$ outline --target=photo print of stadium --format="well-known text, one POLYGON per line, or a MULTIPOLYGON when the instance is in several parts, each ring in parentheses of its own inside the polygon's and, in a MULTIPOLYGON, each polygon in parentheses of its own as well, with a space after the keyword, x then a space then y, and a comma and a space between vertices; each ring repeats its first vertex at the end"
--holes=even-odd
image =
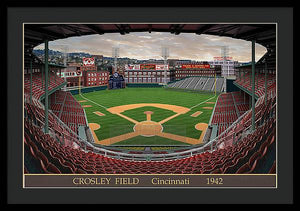
POLYGON ((276 175, 277 166, 276 129, 276 24, 217 23, 212 24, 130 24, 67 23, 63 24, 49 23, 45 24, 25 23, 23 27, 24 35, 24 175, 69 175, 73 174, 112 175, 249 175, 276 175))

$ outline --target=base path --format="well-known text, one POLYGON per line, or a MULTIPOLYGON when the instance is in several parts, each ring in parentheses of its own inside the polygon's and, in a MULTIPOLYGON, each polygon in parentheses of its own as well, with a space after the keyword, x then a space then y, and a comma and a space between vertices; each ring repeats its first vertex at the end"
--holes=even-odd
POLYGON ((195 129, 200 130, 198 131, 202 131, 201 135, 199 139, 199 141, 200 139, 202 143, 203 141, 203 139, 207 129, 208 128, 208 124, 204 123, 199 123, 195 125, 195 129))
POLYGON ((96 130, 100 129, 100 125, 96 123, 89 123, 89 127, 91 130, 94 140, 96 143, 99 142, 98 138, 94 131, 95 130, 96 130))
POLYGON ((204 112, 201 111, 198 111, 190 115, 192 117, 197 117, 204 112))
POLYGON ((121 113, 127 110, 135 109, 137 108, 149 106, 150 107, 155 107, 164 109, 173 111, 174 113, 178 113, 182 114, 186 113, 191 110, 190 109, 185 107, 174 105, 165 104, 153 103, 142 103, 138 104, 132 104, 117 106, 109 108, 106 110, 114 114, 121 113))
POLYGON ((99 116, 104 116, 106 115, 98 111, 94 112, 93 113, 99 116))
POLYGON ((95 142, 95 143, 103 145, 109 145, 125 140, 138 136, 139 134, 135 132, 130 132, 132 133, 128 133, 117 136, 110 138, 105 139, 95 142))
POLYGON ((202 107, 203 109, 207 109, 212 110, 214 108, 212 107, 202 107))

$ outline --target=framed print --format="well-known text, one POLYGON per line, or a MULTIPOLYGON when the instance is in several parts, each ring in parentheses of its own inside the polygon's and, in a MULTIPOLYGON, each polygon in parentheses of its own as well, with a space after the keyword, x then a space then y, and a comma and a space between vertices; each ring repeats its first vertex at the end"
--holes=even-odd
MULTIPOLYGON (((20 155, 9 150, 9 161, 19 161, 13 170, 9 164, 9 174, 18 170, 18 181, 19 193, 62 190, 70 192, 66 201, 97 203, 94 190, 105 195, 100 203, 110 203, 115 196, 117 203, 123 203, 126 197, 120 198, 121 193, 128 193, 130 203, 140 200, 142 191, 149 194, 145 199, 146 203, 163 203, 198 202, 193 193, 205 193, 212 195, 213 190, 222 196, 210 198, 206 203, 217 203, 272 202, 281 191, 288 193, 276 202, 290 202, 292 169, 291 163, 292 149, 291 125, 285 121, 291 117, 290 100, 292 95, 290 79, 292 72, 291 56, 284 58, 290 51, 292 37, 291 30, 291 13, 289 8, 153 8, 157 12, 149 18, 152 8, 79 8, 9 8, 8 13, 8 29, 18 36, 17 42, 12 43, 16 38, 8 36, 8 64, 9 80, 19 81, 10 85, 8 90, 20 93, 7 96, 19 102, 8 107, 8 114, 20 119, 14 129, 21 133, 10 133, 8 147, 13 150, 12 144, 18 147, 20 155), (162 202, 160 196, 164 192, 177 195, 162 202), (77 201, 73 194, 82 191, 88 194, 77 201), (253 193, 254 190, 261 193, 240 199, 243 193, 253 193), (245 16, 232 19, 230 15, 243 13, 245 16), (220 15, 216 17, 206 16, 207 12, 220 15), (180 19, 175 14, 190 14, 180 19), (226 199, 227 192, 237 197, 226 199), (84 14, 96 14, 91 19, 84 14), (269 193, 264 198, 258 197, 264 193, 269 193), (18 52, 18 56, 12 57, 13 52, 18 52), (276 13, 275 19, 268 13, 276 13), (178 197, 185 192, 187 197, 178 197), (44 12, 53 15, 46 17, 44 12)), ((57 195, 44 200, 60 200, 57 195)))

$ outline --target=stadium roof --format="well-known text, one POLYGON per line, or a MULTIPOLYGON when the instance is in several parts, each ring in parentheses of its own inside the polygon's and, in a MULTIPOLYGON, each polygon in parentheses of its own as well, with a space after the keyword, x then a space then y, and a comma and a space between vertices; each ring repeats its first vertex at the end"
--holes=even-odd
POLYGON ((178 36, 181 33, 194 33, 198 35, 204 34, 211 35, 223 36, 246 40, 250 41, 253 40, 267 48, 274 48, 276 44, 276 24, 75 24, 71 24, 25 24, 24 31, 25 49, 31 48, 31 49, 40 44, 46 39, 50 41, 67 38, 70 37, 96 34, 113 33, 119 33, 123 35, 133 32, 169 32, 178 36))

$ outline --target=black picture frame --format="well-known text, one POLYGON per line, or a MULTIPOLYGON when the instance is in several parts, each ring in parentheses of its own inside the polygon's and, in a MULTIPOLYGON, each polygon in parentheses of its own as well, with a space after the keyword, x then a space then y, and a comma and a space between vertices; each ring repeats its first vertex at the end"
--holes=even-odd
POLYGON ((6 24, 7 28, 6 46, 7 52, 7 138, 6 142, 7 176, 7 204, 71 204, 193 204, 243 204, 247 203, 262 204, 293 204, 293 125, 293 85, 293 7, 210 7, 170 8, 166 7, 156 8, 142 8, 134 7, 130 8, 92 7, 88 8, 74 7, 39 7, 33 6, 19 7, 14 5, 6 7, 7 20, 6 24), (124 22, 232 22, 276 22, 278 26, 278 113, 278 189, 210 189, 206 188, 196 189, 93 189, 40 189, 28 190, 22 188, 22 112, 22 65, 22 23, 27 22, 79 22, 83 21, 110 22, 120 21, 120 19, 124 22))

